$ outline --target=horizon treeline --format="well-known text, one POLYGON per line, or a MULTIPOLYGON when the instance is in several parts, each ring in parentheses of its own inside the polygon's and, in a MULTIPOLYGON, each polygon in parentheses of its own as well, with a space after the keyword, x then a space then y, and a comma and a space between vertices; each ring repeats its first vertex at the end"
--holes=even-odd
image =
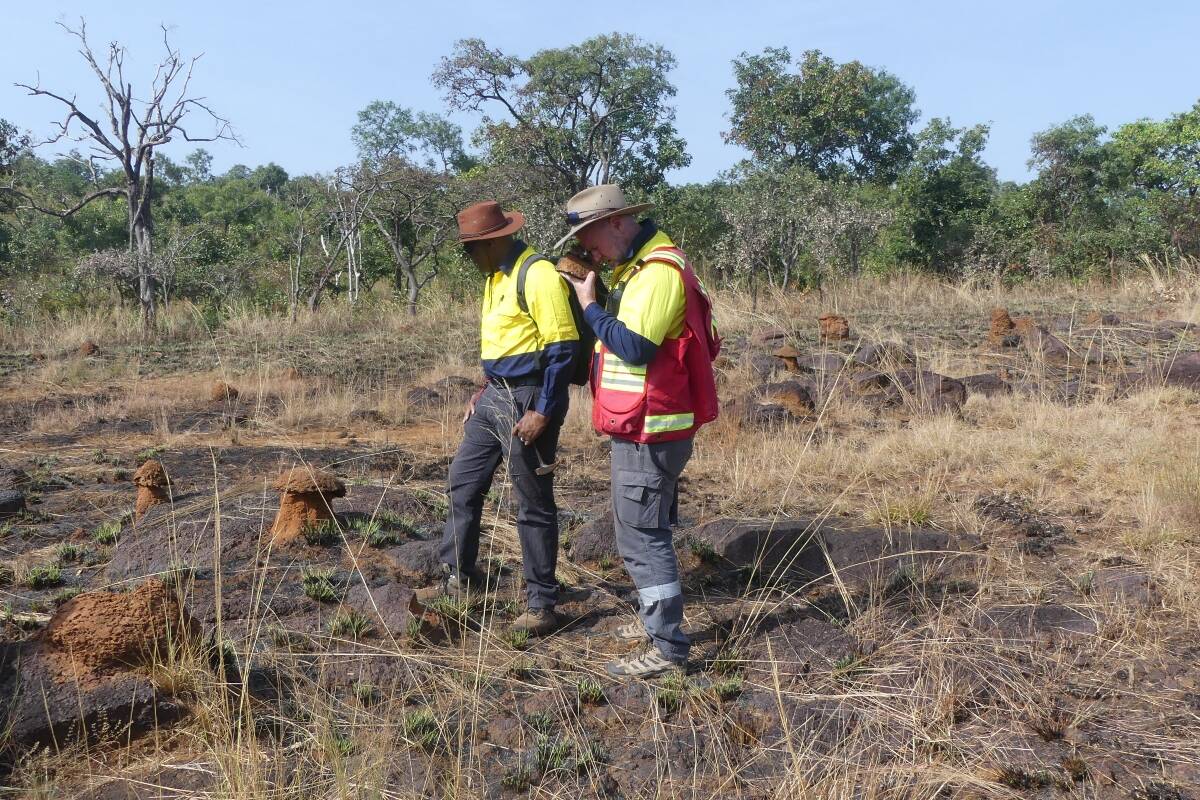
POLYGON ((562 234, 565 198, 591 184, 619 181, 634 198, 656 202, 654 218, 690 255, 706 279, 721 287, 805 289, 835 277, 918 269, 956 280, 1114 277, 1148 262, 1168 265, 1200 257, 1200 102, 1162 120, 1140 119, 1109 130, 1088 115, 1076 116, 1032 135, 1028 182, 1001 182, 982 156, 990 132, 986 124, 920 116, 916 90, 886 70, 780 46, 734 59, 725 140, 744 149, 748 157, 710 182, 671 184, 666 175, 690 163, 687 144, 675 128, 673 54, 658 44, 618 32, 527 54, 508 54, 479 39, 462 40, 433 68, 431 81, 444 95, 443 109, 413 109, 400 98, 380 98, 361 110, 351 132, 356 160, 326 174, 290 175, 274 162, 215 174, 204 142, 235 138, 236 122, 219 116, 220 99, 189 96, 187 76, 205 67, 166 46, 150 93, 129 91, 119 44, 95 56, 82 25, 67 29, 101 81, 77 87, 26 86, 31 102, 58 107, 64 120, 54 141, 35 147, 33 137, 0 118, 0 319, 10 321, 106 302, 137 303, 149 328, 158 307, 186 298, 216 318, 233 301, 292 315, 334 297, 356 303, 365 293, 395 296, 416 313, 424 291, 472 293, 475 275, 456 244, 454 213, 469 202, 491 197, 528 215, 527 240, 545 248, 562 234), (466 133, 446 116, 451 111, 475 116, 478 127, 466 133))

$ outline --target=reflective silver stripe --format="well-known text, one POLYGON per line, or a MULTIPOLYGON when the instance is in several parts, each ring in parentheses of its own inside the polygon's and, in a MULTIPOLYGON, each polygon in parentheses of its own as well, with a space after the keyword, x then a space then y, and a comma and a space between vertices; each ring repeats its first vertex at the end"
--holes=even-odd
POLYGON ((676 581, 672 583, 649 587, 638 590, 640 602, 646 604, 664 600, 681 595, 682 591, 680 582, 676 581))
POLYGON ((663 415, 650 415, 645 418, 644 429, 647 433, 665 432, 688 429, 694 425, 694 413, 686 413, 663 415))
POLYGON ((647 365, 633 365, 626 362, 611 353, 606 353, 603 366, 603 370, 617 372, 626 372, 630 374, 641 375, 645 375, 647 371, 647 365))
POLYGON ((601 387, 607 389, 618 391, 640 393, 644 391, 645 387, 644 381, 638 382, 631 379, 622 379, 605 376, 601 380, 601 387))

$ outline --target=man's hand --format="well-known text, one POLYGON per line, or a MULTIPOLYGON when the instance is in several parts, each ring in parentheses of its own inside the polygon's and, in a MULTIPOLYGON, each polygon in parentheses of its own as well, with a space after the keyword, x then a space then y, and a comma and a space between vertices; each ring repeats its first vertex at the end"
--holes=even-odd
POLYGON ((564 275, 571 284, 579 301, 581 308, 585 310, 591 305, 597 302, 596 295, 596 289, 597 275, 595 271, 590 271, 585 279, 581 280, 571 275, 564 275))
POLYGON ((475 407, 487 387, 485 386, 478 389, 477 391, 467 402, 464 415, 462 419, 462 423, 465 424, 475 412, 475 407))
POLYGON ((538 439, 548 426, 549 418, 530 408, 514 426, 513 435, 520 439, 525 445, 529 445, 538 439))

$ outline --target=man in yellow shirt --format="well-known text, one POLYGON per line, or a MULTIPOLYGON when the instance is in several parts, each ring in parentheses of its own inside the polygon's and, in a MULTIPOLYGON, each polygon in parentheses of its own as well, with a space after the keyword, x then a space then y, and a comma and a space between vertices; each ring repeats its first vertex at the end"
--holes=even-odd
POLYGON ((560 428, 568 408, 568 387, 579 338, 569 300, 569 288, 550 263, 513 235, 525 224, 520 212, 505 213, 497 203, 488 201, 472 205, 458 214, 459 238, 469 257, 485 277, 481 324, 481 359, 486 382, 469 402, 464 417, 464 437, 449 470, 449 511, 439 555, 444 567, 443 591, 457 595, 483 590, 485 578, 476 573, 483 502, 502 457, 506 461, 518 507, 517 520, 527 597, 527 611, 512 624, 536 636, 558 628, 556 568, 559 534, 552 473, 539 466, 554 463, 560 428), (523 296, 518 298, 518 280, 524 270, 523 296))

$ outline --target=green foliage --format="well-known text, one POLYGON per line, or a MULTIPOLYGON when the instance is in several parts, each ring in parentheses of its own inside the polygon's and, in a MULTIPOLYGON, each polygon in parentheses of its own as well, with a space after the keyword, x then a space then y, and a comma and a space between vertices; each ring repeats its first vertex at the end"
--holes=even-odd
POLYGON ((75 562, 81 559, 83 552, 78 546, 70 543, 64 543, 57 548, 55 558, 57 563, 61 565, 75 562))
POLYGON ((402 732, 405 739, 413 746, 426 751, 431 751, 436 748, 440 738, 440 734, 436 716, 431 710, 425 708, 409 710, 404 716, 402 727, 402 732))
POLYGON ((525 649, 528 645, 530 639, 530 635, 528 630, 521 628, 510 628, 505 634, 505 640, 508 645, 514 649, 519 650, 525 649))
POLYGON ((31 566, 24 575, 24 582, 27 587, 34 590, 46 588, 60 584, 62 580, 62 570, 56 563, 31 566))
POLYGON ((474 140, 487 149, 489 161, 513 163, 548 181, 552 195, 565 196, 593 183, 619 182, 650 189, 663 181, 666 171, 686 166, 691 160, 674 126, 675 110, 669 103, 676 90, 667 77, 676 60, 665 48, 622 33, 593 37, 573 46, 543 49, 524 59, 506 54, 478 39, 459 40, 450 56, 443 59, 433 78, 453 109, 476 111, 497 107, 503 116, 498 119, 486 117, 474 140))
POLYGON ((102 545, 111 545, 116 543, 120 536, 121 532, 121 522, 118 520, 109 520, 100 524, 95 530, 92 535, 93 540, 102 545))
POLYGON ((355 640, 362 638, 370 629, 370 621, 364 614, 352 609, 340 611, 331 618, 328 627, 330 634, 334 636, 345 637, 355 640))
POLYGON ((332 544, 341 539, 341 533, 336 521, 331 519, 323 519, 314 524, 306 525, 302 531, 302 536, 307 543, 314 546, 324 546, 332 544))
POLYGON ((743 689, 744 681, 741 675, 736 675, 713 682, 712 689, 717 698, 723 701, 728 701, 733 699, 740 695, 743 689))
POLYGON ((337 602, 341 597, 341 591, 334 585, 333 580, 335 574, 334 570, 315 567, 304 567, 301 572, 301 583, 305 595, 319 602, 337 602))
POLYGON ((77 596, 83 591, 77 587, 68 587, 60 590, 54 595, 53 602, 55 606, 60 606, 77 596))
POLYGON ((916 143, 910 129, 919 116, 914 106, 915 92, 886 71, 869 68, 855 60, 840 65, 817 50, 805 51, 797 65, 797 72, 790 72, 791 53, 786 47, 768 48, 758 55, 743 54, 732 62, 737 86, 727 92, 731 102, 731 128, 725 139, 748 149, 760 163, 802 167, 821 178, 890 183, 909 162, 916 143))
POLYGON ((917 146, 912 164, 901 174, 891 194, 895 217, 885 234, 883 247, 886 261, 893 265, 916 265, 934 272, 952 273, 961 271, 974 243, 976 230, 992 201, 996 186, 994 170, 982 162, 982 152, 987 143, 988 127, 981 124, 970 128, 953 128, 947 119, 933 118, 916 138, 917 146))
POLYGON ((604 702, 606 698, 602 686, 599 681, 594 678, 588 677, 583 677, 576 683, 577 696, 580 703, 588 705, 598 705, 604 702))

